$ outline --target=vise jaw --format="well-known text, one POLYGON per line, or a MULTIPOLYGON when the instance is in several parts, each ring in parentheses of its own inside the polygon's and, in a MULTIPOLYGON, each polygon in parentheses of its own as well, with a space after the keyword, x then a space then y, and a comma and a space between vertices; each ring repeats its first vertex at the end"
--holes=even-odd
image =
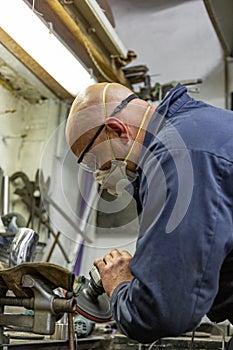
POLYGON ((34 296, 34 303, 33 308, 34 312, 32 332, 39 334, 53 334, 55 330, 55 325, 57 317, 60 313, 69 312, 74 312, 76 308, 76 302, 75 298, 71 297, 70 299, 62 298, 53 293, 53 291, 42 281, 30 275, 24 275, 22 281, 23 287, 27 287, 33 290, 34 296))

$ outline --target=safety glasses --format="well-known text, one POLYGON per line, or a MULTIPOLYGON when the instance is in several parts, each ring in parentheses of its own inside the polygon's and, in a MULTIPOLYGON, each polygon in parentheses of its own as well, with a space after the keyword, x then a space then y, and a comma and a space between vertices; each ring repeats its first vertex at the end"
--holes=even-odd
POLYGON ((98 137, 104 128, 105 126, 105 124, 101 124, 100 126, 93 137, 86 146, 81 153, 79 157, 77 162, 80 166, 80 167, 86 171, 91 172, 95 172, 98 168, 96 156, 92 153, 88 152, 91 148, 95 141, 98 137))
POLYGON ((77 163, 80 164, 81 164, 83 160, 85 155, 90 149, 94 143, 97 138, 100 134, 104 128, 105 126, 105 124, 104 124, 100 125, 100 126, 97 131, 93 137, 89 142, 81 153, 78 159, 77 163))

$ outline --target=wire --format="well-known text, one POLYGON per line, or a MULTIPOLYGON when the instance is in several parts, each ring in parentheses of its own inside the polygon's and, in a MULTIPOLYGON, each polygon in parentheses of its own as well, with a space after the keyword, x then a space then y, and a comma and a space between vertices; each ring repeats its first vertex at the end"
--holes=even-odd
MULTIPOLYGON (((92 53, 87 41, 86 37, 82 34, 82 30, 81 33, 81 34, 83 41, 83 43, 88 54, 93 63, 99 72, 102 76, 102 77, 106 79, 106 81, 110 82, 114 82, 109 76, 105 74, 105 73, 99 65, 96 60, 92 53)), ((81 30, 81 27, 78 19, 77 16, 75 20, 76 22, 80 28, 81 30)))
POLYGON ((106 75, 97 62, 93 55, 89 46, 85 37, 83 36, 82 35, 84 45, 93 63, 99 72, 103 77, 104 79, 105 77, 106 81, 111 82, 115 82, 107 75, 106 75))
POLYGON ((39 12, 35 9, 35 4, 36 0, 33 0, 32 7, 32 12, 33 12, 43 17, 43 14, 39 12))
MULTIPOLYGON (((93 55, 85 37, 81 32, 82 40, 83 38, 83 43, 88 54, 93 63, 99 72, 106 80, 106 81, 113 82, 114 82, 102 69, 97 62, 93 55)), ((33 0, 32 5, 32 11, 37 14, 43 17, 43 14, 39 12, 35 9, 35 6, 36 0, 33 0)), ((72 0, 63 0, 63 3, 69 5, 69 4, 73 4, 74 1, 72 0)), ((53 25, 52 22, 47 22, 50 30, 52 33, 53 29, 53 25)), ((80 26, 77 19, 76 17, 76 21, 79 26, 80 26)))
POLYGON ((190 342, 188 348, 190 350, 194 349, 193 348, 195 335, 195 331, 196 330, 192 331, 191 341, 190 342))
POLYGON ((149 347, 148 350, 151 350, 154 346, 155 345, 161 340, 159 339, 158 339, 152 343, 149 347))

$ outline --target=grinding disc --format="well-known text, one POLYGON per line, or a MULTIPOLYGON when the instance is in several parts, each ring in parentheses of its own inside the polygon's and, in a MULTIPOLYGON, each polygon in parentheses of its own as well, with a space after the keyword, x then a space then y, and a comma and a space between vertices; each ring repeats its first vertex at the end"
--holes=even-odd
POLYGON ((95 322, 101 323, 110 321, 112 316, 111 314, 110 307, 109 299, 106 294, 103 294, 99 296, 95 299, 90 296, 87 292, 87 289, 83 289, 76 297, 77 304, 76 307, 76 311, 85 317, 95 322))

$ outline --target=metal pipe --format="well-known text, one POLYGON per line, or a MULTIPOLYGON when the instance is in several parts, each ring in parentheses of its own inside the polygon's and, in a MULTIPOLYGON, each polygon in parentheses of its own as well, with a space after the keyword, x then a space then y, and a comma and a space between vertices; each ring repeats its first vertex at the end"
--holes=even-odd
POLYGON ((73 320, 73 316, 70 312, 68 315, 68 325, 69 341, 69 350, 75 350, 74 341, 74 331, 73 320))
MULTIPOLYGON (((3 345, 4 339, 4 328, 1 324, 0 326, 0 345, 3 345)), ((2 313, 3 315, 4 313, 4 305, 1 305, 0 308, 0 317, 2 313)))
POLYGON ((87 241, 85 242, 91 243, 93 243, 92 242, 88 236, 82 231, 80 229, 73 221, 63 210, 54 200, 45 193, 42 193, 42 194, 44 201, 52 205, 63 217, 82 237, 87 241))
POLYGON ((231 109, 230 102, 230 72, 229 65, 232 64, 233 64, 233 57, 225 57, 224 64, 225 64, 224 68, 225 78, 225 108, 227 109, 231 109))
MULTIPOLYGON (((4 297, 0 297, 0 306, 4 305, 7 306, 15 306, 24 307, 28 309, 34 309, 34 298, 32 297, 15 297, 8 296, 4 297)), ((59 298, 54 298, 53 303, 53 309, 56 314, 63 312, 72 313, 76 310, 76 299, 74 298, 69 299, 59 298)))
POLYGON ((3 215, 3 181, 4 173, 1 167, 0 168, 0 208, 1 212, 0 215, 3 215))
POLYGON ((5 175, 3 178, 3 215, 5 215, 9 213, 9 176, 5 175))
POLYGON ((53 301, 53 308, 56 313, 64 312, 71 313, 75 312, 76 308, 76 300, 74 297, 70 299, 59 298, 55 298, 53 301))

